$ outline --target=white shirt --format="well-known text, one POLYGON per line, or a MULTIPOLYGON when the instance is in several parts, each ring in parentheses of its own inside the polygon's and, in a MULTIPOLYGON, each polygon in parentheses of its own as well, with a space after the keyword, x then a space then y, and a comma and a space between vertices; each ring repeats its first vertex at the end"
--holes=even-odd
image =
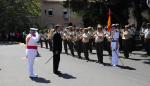
POLYGON ((37 46, 37 42, 39 41, 39 35, 36 31, 36 36, 35 37, 30 34, 27 35, 26 40, 26 42, 29 37, 28 43, 27 41, 27 46, 37 46))
POLYGON ((97 43, 98 42, 102 42, 104 39, 104 33, 102 32, 98 32, 98 30, 94 36, 95 36, 95 42, 97 43))
POLYGON ((118 32, 114 31, 112 33, 112 39, 114 40, 118 40, 119 38, 119 30, 118 32))
POLYGON ((144 34, 145 34, 145 38, 150 38, 150 29, 145 29, 144 34))
POLYGON ((81 36, 83 37, 82 42, 85 43, 89 42, 90 37, 89 33, 85 33, 81 36))

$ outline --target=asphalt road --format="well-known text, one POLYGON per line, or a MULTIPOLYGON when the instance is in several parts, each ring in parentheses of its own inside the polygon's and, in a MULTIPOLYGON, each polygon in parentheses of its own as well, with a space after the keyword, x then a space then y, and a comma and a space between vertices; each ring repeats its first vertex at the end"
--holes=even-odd
MULTIPOLYGON (((41 55, 41 57, 37 57, 36 61, 35 62, 35 68, 37 75, 38 73, 39 78, 32 80, 28 77, 27 68, 27 60, 23 57, 25 57, 25 46, 22 44, 5 45, 1 44, 0 47, 0 86, 150 86, 150 57, 143 56, 144 52, 140 51, 135 51, 130 55, 130 59, 126 59, 122 58, 119 61, 119 67, 115 68, 110 65, 110 57, 108 56, 106 51, 104 51, 104 62, 107 64, 104 66, 95 62, 97 59, 96 54, 90 54, 90 59, 92 59, 92 61, 88 62, 85 61, 87 60, 81 60, 66 54, 61 54, 61 60, 59 70, 64 74, 60 77, 56 75, 54 73, 53 75, 52 60, 48 62, 50 63, 45 64, 46 61, 52 56, 52 52, 44 48, 39 48, 39 51, 41 55)), ((122 57, 122 54, 119 55, 122 57)))

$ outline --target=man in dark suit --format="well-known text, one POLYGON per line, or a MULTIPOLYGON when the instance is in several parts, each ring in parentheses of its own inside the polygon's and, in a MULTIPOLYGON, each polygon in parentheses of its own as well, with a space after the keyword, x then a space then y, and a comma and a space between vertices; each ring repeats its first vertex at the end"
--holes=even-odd
POLYGON ((61 26, 57 25, 55 27, 55 32, 54 32, 52 40, 53 40, 53 73, 57 75, 60 75, 62 73, 59 71, 58 70, 60 59, 60 54, 62 50, 62 40, 60 32, 60 27, 61 26))

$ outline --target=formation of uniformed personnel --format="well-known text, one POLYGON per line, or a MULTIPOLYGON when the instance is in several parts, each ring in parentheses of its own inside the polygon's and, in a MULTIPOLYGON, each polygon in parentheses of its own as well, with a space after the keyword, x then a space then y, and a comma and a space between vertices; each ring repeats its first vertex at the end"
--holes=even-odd
POLYGON ((122 32, 122 40, 123 50, 125 58, 129 58, 130 48, 131 50, 130 46, 131 48, 131 39, 130 41, 131 36, 132 36, 130 31, 129 30, 129 26, 127 24, 122 32))
POLYGON ((39 35, 36 28, 30 28, 30 32, 26 37, 26 57, 28 60, 28 66, 29 70, 28 68, 29 72, 29 76, 30 78, 37 77, 37 75, 34 70, 33 65, 34 67, 34 61, 37 54, 37 50, 38 46, 37 48, 37 43, 39 40, 39 35))
POLYGON ((145 36, 144 34, 145 40, 145 49, 147 53, 147 55, 149 55, 150 57, 150 23, 147 23, 147 30, 146 28, 144 32, 145 36))
POLYGON ((57 75, 60 75, 61 73, 62 72, 58 71, 60 59, 60 55, 62 51, 62 38, 60 32, 60 27, 61 26, 57 25, 55 27, 55 32, 54 32, 52 40, 53 40, 53 73, 57 75))
POLYGON ((111 42, 112 56, 112 63, 113 67, 116 67, 118 65, 119 51, 119 30, 117 29, 115 24, 113 24, 111 30, 112 30, 111 33, 111 42))
POLYGON ((104 33, 102 29, 102 26, 100 25, 97 26, 97 30, 98 31, 94 32, 95 43, 95 47, 98 59, 98 61, 96 62, 101 63, 103 64, 103 45, 104 37, 104 33))

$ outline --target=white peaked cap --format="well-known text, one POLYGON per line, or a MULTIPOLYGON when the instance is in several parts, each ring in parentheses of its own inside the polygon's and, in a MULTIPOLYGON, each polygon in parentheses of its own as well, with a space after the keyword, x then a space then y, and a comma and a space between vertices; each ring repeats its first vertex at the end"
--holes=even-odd
POLYGON ((39 30, 36 28, 30 28, 30 30, 35 31, 39 30))

